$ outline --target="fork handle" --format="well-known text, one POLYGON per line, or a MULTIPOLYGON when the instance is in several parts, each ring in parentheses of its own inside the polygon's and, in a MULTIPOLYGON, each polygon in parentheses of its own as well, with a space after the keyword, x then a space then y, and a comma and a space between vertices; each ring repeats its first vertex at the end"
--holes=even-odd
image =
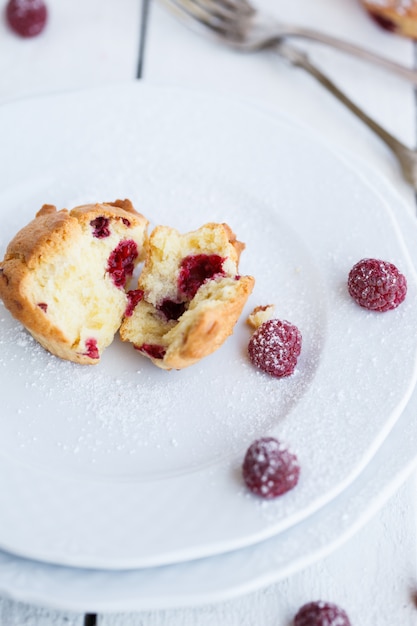
POLYGON ((306 54, 298 49, 285 43, 275 46, 275 51, 296 67, 300 67, 306 71, 313 77, 363 122, 392 150, 399 160, 404 176, 409 183, 416 187, 416 180, 413 161, 414 157, 413 151, 402 143, 366 113, 357 105, 327 76, 316 66, 311 62, 306 54))
POLYGON ((288 36, 301 38, 322 43, 333 48, 349 54, 358 58, 380 66, 405 79, 417 86, 417 72, 413 70, 361 47, 351 43, 311 29, 299 27, 288 28, 288 36))

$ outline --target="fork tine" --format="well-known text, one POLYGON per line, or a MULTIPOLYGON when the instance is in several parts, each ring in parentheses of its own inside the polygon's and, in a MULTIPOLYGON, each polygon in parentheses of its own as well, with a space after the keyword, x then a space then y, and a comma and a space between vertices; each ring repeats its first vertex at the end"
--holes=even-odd
POLYGON ((230 12, 226 14, 214 14, 210 12, 197 0, 164 0, 164 3, 175 12, 180 15, 182 19, 187 21, 190 26, 195 28, 195 21, 213 34, 222 34, 239 39, 241 36, 240 21, 236 20, 234 16, 230 20, 230 12))
MULTIPOLYGON (((215 20, 221 20, 225 22, 225 26, 235 22, 240 17, 236 10, 225 2, 216 0, 185 0, 189 4, 191 4, 205 12, 207 20, 211 22, 211 18, 215 20)), ((184 0, 180 0, 180 1, 184 2, 184 0)))
POLYGON ((230 17, 234 16, 234 19, 246 16, 247 17, 254 15, 256 11, 247 0, 200 0, 199 4, 206 5, 210 12, 225 11, 230 17))
POLYGON ((256 13, 255 9, 245 0, 174 0, 194 15, 198 15, 209 25, 215 27, 223 26, 235 29, 236 22, 248 19, 256 13), (225 23, 221 25, 216 21, 219 19, 224 20, 225 23))

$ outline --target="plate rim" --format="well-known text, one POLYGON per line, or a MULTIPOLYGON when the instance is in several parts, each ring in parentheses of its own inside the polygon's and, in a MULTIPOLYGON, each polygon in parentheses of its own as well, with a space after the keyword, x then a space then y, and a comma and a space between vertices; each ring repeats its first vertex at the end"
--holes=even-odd
MULTIPOLYGON (((281 116, 277 113, 274 117, 268 112, 259 107, 256 107, 257 114, 261 113, 271 121, 278 121, 283 120, 287 123, 296 128, 300 128, 298 121, 293 121, 288 115, 284 114, 281 116)), ((63 94, 62 93, 52 94, 52 97, 60 98, 68 96, 73 97, 74 94, 84 94, 92 92, 99 92, 111 90, 111 87, 107 86, 104 88, 98 87, 86 90, 82 90, 75 92, 70 92, 63 94)), ((309 137, 314 139, 315 143, 319 139, 319 144, 327 151, 331 150, 331 152, 340 160, 340 155, 332 150, 328 144, 315 136, 309 130, 309 137)), ((338 493, 354 480, 363 467, 358 469, 353 475, 350 475, 348 480, 340 487, 335 491, 338 493)), ((242 104, 245 106, 249 103, 245 100, 225 98, 221 96, 219 97, 223 100, 227 100, 229 103, 232 102, 236 105, 242 106, 242 104)), ((184 90, 176 88, 167 87, 163 86, 163 87, 160 86, 156 89, 163 89, 167 91, 173 91, 183 93, 184 90)), ((329 500, 335 496, 334 491, 328 499, 324 499, 318 507, 313 507, 313 511, 325 505, 329 500)), ((87 567, 103 566, 98 562, 91 561, 80 566, 87 567)), ((390 427, 385 434, 374 449, 374 453, 376 452, 379 446, 387 435, 390 429, 390 427)), ((139 88, 149 90, 149 86, 139 85, 134 85, 135 90, 139 88)), ((179 559, 176 556, 174 561, 164 559, 163 563, 176 562, 184 559, 179 559)), ((41 101, 45 101, 45 98, 49 100, 50 96, 40 96, 36 98, 41 101)), ((24 102, 25 105, 33 100, 31 97, 19 102, 24 102)), ((4 103, 4 106, 15 106, 16 101, 9 103, 4 103)), ((268 534, 263 532, 262 535, 265 539, 275 533, 268 534)), ((151 559, 149 562, 148 566, 153 567, 155 561, 151 559)), ((253 543, 260 540, 259 536, 254 538, 250 543, 253 543)), ((118 563, 108 568, 117 568, 122 565, 118 563)), ((228 548, 232 550, 237 549, 237 544, 228 548)), ((71 565, 77 564, 73 559, 68 563, 71 565)), ((201 93, 190 89, 190 93, 196 94, 201 93)), ((300 521, 295 517, 293 523, 297 523, 300 521)), ((132 88, 132 84, 128 84, 128 91, 132 88)), ((200 556, 208 556, 203 551, 200 556)), ((226 551, 223 545, 221 552, 226 551)), ((248 107, 248 113, 253 108, 248 107)), ((245 543, 239 545, 249 545, 246 541, 245 543)), ((134 568, 137 567, 132 564, 130 567, 134 568)), ((34 554, 35 558, 39 558, 39 556, 34 554)), ((355 174, 358 174, 355 168, 354 170, 355 174)), ((412 389, 411 387, 409 395, 411 395, 412 389)), ((190 558, 188 555, 184 560, 190 558)), ((414 384, 415 382, 415 372, 414 374, 414 384)), ((46 561, 50 559, 44 557, 46 561)), ((213 98, 218 99, 216 95, 213 98)), ((307 514, 311 514, 312 510, 307 514)), ((196 556, 191 557, 196 559, 196 556)), ((209 553, 212 553, 211 549, 209 553)))

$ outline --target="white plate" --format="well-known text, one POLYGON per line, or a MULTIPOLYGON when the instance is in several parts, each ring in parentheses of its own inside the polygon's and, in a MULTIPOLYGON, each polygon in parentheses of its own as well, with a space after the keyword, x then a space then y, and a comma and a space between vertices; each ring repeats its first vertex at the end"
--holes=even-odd
POLYGON ((231 599, 282 580, 288 585, 288 577, 326 556, 352 537, 388 499, 416 467, 417 435, 415 421, 417 398, 414 398, 376 455, 353 484, 329 504, 299 524, 261 543, 232 552, 180 564, 134 570, 99 570, 52 565, 29 560, 0 551, 0 592, 18 601, 69 611, 89 612, 142 611, 197 606, 231 599))
POLYGON ((86 612, 140 611, 197 606, 233 598, 287 578, 330 553, 345 542, 367 522, 410 474, 417 464, 416 454, 417 440, 415 417, 417 398, 414 398, 377 454, 354 483, 333 501, 309 518, 278 535, 256 545, 220 555, 179 564, 146 569, 118 571, 74 568, 31 561, 0 551, 0 592, 16 600, 62 610, 86 612))
MULTIPOLYGON (((205 604, 232 598, 285 578, 329 553, 344 542, 368 520, 386 501, 417 465, 417 429, 415 415, 417 404, 416 390, 408 405, 384 443, 362 473, 351 486, 320 511, 292 528, 264 542, 235 552, 182 564, 140 570, 118 571, 104 571, 72 568, 50 565, 20 558, 0 551, 0 592, 18 600, 64 610, 91 612, 152 610, 205 604)), ((389 198, 407 236, 414 236, 413 219, 408 215, 398 197, 380 178, 374 180, 389 198)))
POLYGON ((319 511, 299 524, 261 543, 229 553, 179 564, 145 569, 120 571, 73 568, 31 561, 0 551, 0 592, 16 600, 63 610, 86 612, 142 611, 201 605, 230 599, 284 579, 286 587, 283 593, 288 591, 288 577, 327 555, 346 541, 380 508, 417 466, 417 431, 415 417, 417 406, 417 392, 384 443, 362 473, 350 487, 319 511))
POLYGON ((295 376, 278 381, 257 372, 248 364, 245 351, 249 334, 242 320, 232 338, 215 354, 186 371, 166 373, 155 368, 132 349, 115 341, 94 369, 63 362, 42 351, 4 310, 0 324, 2 400, 0 427, 0 545, 7 550, 36 559, 84 567, 127 568, 155 566, 219 553, 258 542, 294 525, 340 493, 366 465, 397 420, 412 391, 416 373, 416 279, 409 255, 388 203, 351 168, 305 130, 287 120, 272 118, 248 105, 175 90, 133 84, 43 98, 3 106, 0 122, 1 156, 0 205, 2 209, 1 248, 44 202, 70 207, 83 202, 128 197, 155 223, 166 223, 186 231, 210 220, 227 221, 247 245, 240 272, 253 274, 258 282, 244 316, 257 304, 277 303, 277 315, 299 325, 305 343, 295 376), (297 452, 303 472, 297 489, 267 505, 248 495, 240 482, 240 465, 245 449, 255 437, 275 433, 297 452), (367 255, 393 260, 409 278, 408 298, 400 308, 384 315, 370 314, 354 304, 346 293, 346 276, 353 263, 367 255))

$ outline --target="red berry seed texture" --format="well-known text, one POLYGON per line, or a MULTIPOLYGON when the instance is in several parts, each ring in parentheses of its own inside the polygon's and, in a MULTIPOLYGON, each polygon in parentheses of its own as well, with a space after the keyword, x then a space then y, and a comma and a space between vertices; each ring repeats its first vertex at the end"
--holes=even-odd
POLYGON ((132 240, 122 240, 111 254, 108 260, 107 270, 116 286, 122 288, 124 287, 129 277, 133 274, 134 268, 134 262, 138 255, 138 251, 136 243, 132 240))
POLYGON ((306 604, 300 608, 294 619, 294 626, 351 626, 351 623, 345 611, 336 605, 328 602, 317 601, 306 604))
POLYGON ((10 0, 6 6, 6 19, 11 29, 20 36, 27 38, 35 36, 41 33, 46 24, 48 15, 46 6, 43 0, 10 0))
POLYGON ((273 319, 265 322, 258 328, 254 332, 249 342, 248 347, 249 358, 254 365, 272 376, 279 378, 291 375, 294 371, 298 357, 301 351, 302 337, 300 332, 297 327, 284 320, 273 319))
POLYGON ((295 487, 298 482, 300 471, 297 457, 275 438, 269 437, 265 437, 254 442, 248 449, 245 456, 242 469, 243 477, 246 485, 251 492, 266 499, 271 499, 280 496, 295 487))
POLYGON ((199 255, 189 255, 182 260, 178 280, 178 287, 180 292, 187 298, 191 300, 195 295, 202 284, 218 276, 224 276, 223 263, 225 259, 217 255, 197 254, 199 255))
POLYGON ((399 272, 395 265, 385 261, 367 258, 356 263, 349 273, 348 280, 348 290, 353 299, 361 306, 369 310, 380 312, 384 312, 396 308, 404 301, 407 291, 407 282, 405 276, 399 272))

